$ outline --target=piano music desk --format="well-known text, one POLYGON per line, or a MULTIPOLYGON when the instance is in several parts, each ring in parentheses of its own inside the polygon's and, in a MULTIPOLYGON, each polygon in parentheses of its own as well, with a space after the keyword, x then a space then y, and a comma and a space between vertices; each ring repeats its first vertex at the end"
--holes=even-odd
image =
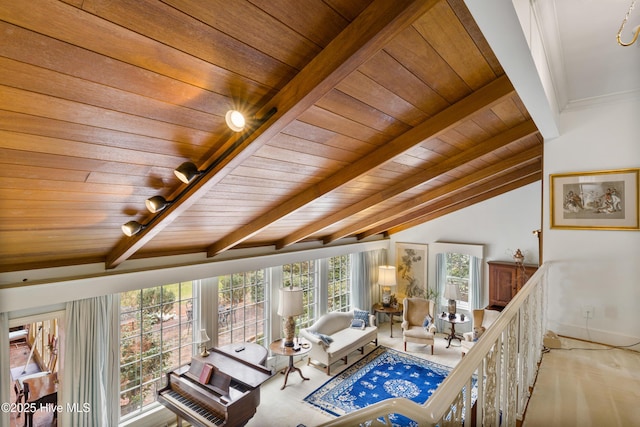
POLYGON ((289 356, 289 365, 281 373, 285 374, 284 383, 280 390, 282 390, 286 387, 289 373, 293 371, 297 371, 303 380, 310 380, 303 375, 300 369, 294 366, 294 356, 299 356, 308 353, 311 349, 311 343, 301 337, 299 340, 300 349, 296 352, 293 347, 285 347, 283 339, 276 340, 270 344, 270 349, 273 355, 289 356))

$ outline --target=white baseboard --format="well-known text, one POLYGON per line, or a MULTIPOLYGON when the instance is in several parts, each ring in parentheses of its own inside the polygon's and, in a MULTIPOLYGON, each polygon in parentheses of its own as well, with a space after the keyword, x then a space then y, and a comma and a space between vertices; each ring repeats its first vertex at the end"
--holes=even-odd
POLYGON ((550 321, 547 329, 555 331, 558 335, 618 347, 623 347, 640 352, 640 337, 635 337, 606 330, 595 329, 588 326, 588 323, 584 325, 573 325, 550 321), (637 344, 631 347, 626 347, 633 344, 637 344))

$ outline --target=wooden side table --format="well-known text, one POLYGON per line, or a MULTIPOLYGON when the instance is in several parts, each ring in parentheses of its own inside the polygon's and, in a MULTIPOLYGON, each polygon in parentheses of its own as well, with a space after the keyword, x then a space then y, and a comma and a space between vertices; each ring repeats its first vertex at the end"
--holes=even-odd
POLYGON ((393 323, 393 315, 402 315, 403 311, 403 305, 399 304, 393 308, 393 306, 385 307, 379 303, 373 304, 373 310, 374 314, 379 313, 383 313, 388 315, 390 320, 390 337, 393 338, 393 329, 392 331, 393 323))
POLYGON ((446 348, 449 348, 452 340, 455 339, 461 341, 465 338, 461 335, 455 333, 455 324, 463 324, 468 322, 471 320, 468 315, 464 317, 463 321, 460 314, 456 313, 455 318, 449 318, 449 315, 447 314, 444 316, 440 315, 439 318, 448 322, 451 324, 450 334, 444 339, 448 339, 448 344, 446 348))
POLYGON ((294 347, 284 347, 284 340, 280 339, 275 341, 270 344, 270 349, 273 355, 289 356, 289 365, 281 373, 285 374, 284 383, 280 390, 286 388, 289 373, 293 371, 297 371, 303 380, 309 380, 309 378, 303 376, 302 371, 298 368, 294 366, 294 357, 308 353, 311 349, 311 343, 303 338, 299 338, 299 350, 295 352, 294 347))

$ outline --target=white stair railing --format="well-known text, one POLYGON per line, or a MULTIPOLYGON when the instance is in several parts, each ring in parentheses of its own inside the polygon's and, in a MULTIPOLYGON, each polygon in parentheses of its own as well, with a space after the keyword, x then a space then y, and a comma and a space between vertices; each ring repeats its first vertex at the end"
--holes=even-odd
POLYGON ((536 376, 543 349, 543 337, 546 324, 546 277, 547 267, 542 265, 505 308, 497 319, 461 360, 433 394, 423 405, 404 398, 388 399, 322 424, 321 427, 348 426, 390 426, 392 414, 401 414, 413 420, 420 426, 511 426, 515 426, 517 421, 522 419, 536 376), (463 392, 471 389, 475 381, 476 399, 472 405, 472 393, 463 392))

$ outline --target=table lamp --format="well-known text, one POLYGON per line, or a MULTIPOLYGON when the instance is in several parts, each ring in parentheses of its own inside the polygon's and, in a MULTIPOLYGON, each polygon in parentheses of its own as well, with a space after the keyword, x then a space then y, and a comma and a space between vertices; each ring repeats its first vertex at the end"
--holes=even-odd
POLYGON ((294 317, 303 314, 303 291, 299 288, 295 288, 292 286, 288 288, 281 288, 279 291, 279 302, 277 314, 283 317, 283 328, 285 336, 284 347, 294 347, 295 323, 294 317))
POLYGON ((448 299, 448 306, 449 318, 451 319, 455 318, 457 309, 456 304, 456 300, 460 299, 460 296, 458 286, 455 284, 447 284, 445 290, 444 294, 444 298, 448 299))
POLYGON ((379 275, 378 282, 382 290, 382 304, 385 308, 390 306, 391 292, 391 288, 396 287, 396 278, 395 267, 386 265, 384 266, 379 266, 379 275))

